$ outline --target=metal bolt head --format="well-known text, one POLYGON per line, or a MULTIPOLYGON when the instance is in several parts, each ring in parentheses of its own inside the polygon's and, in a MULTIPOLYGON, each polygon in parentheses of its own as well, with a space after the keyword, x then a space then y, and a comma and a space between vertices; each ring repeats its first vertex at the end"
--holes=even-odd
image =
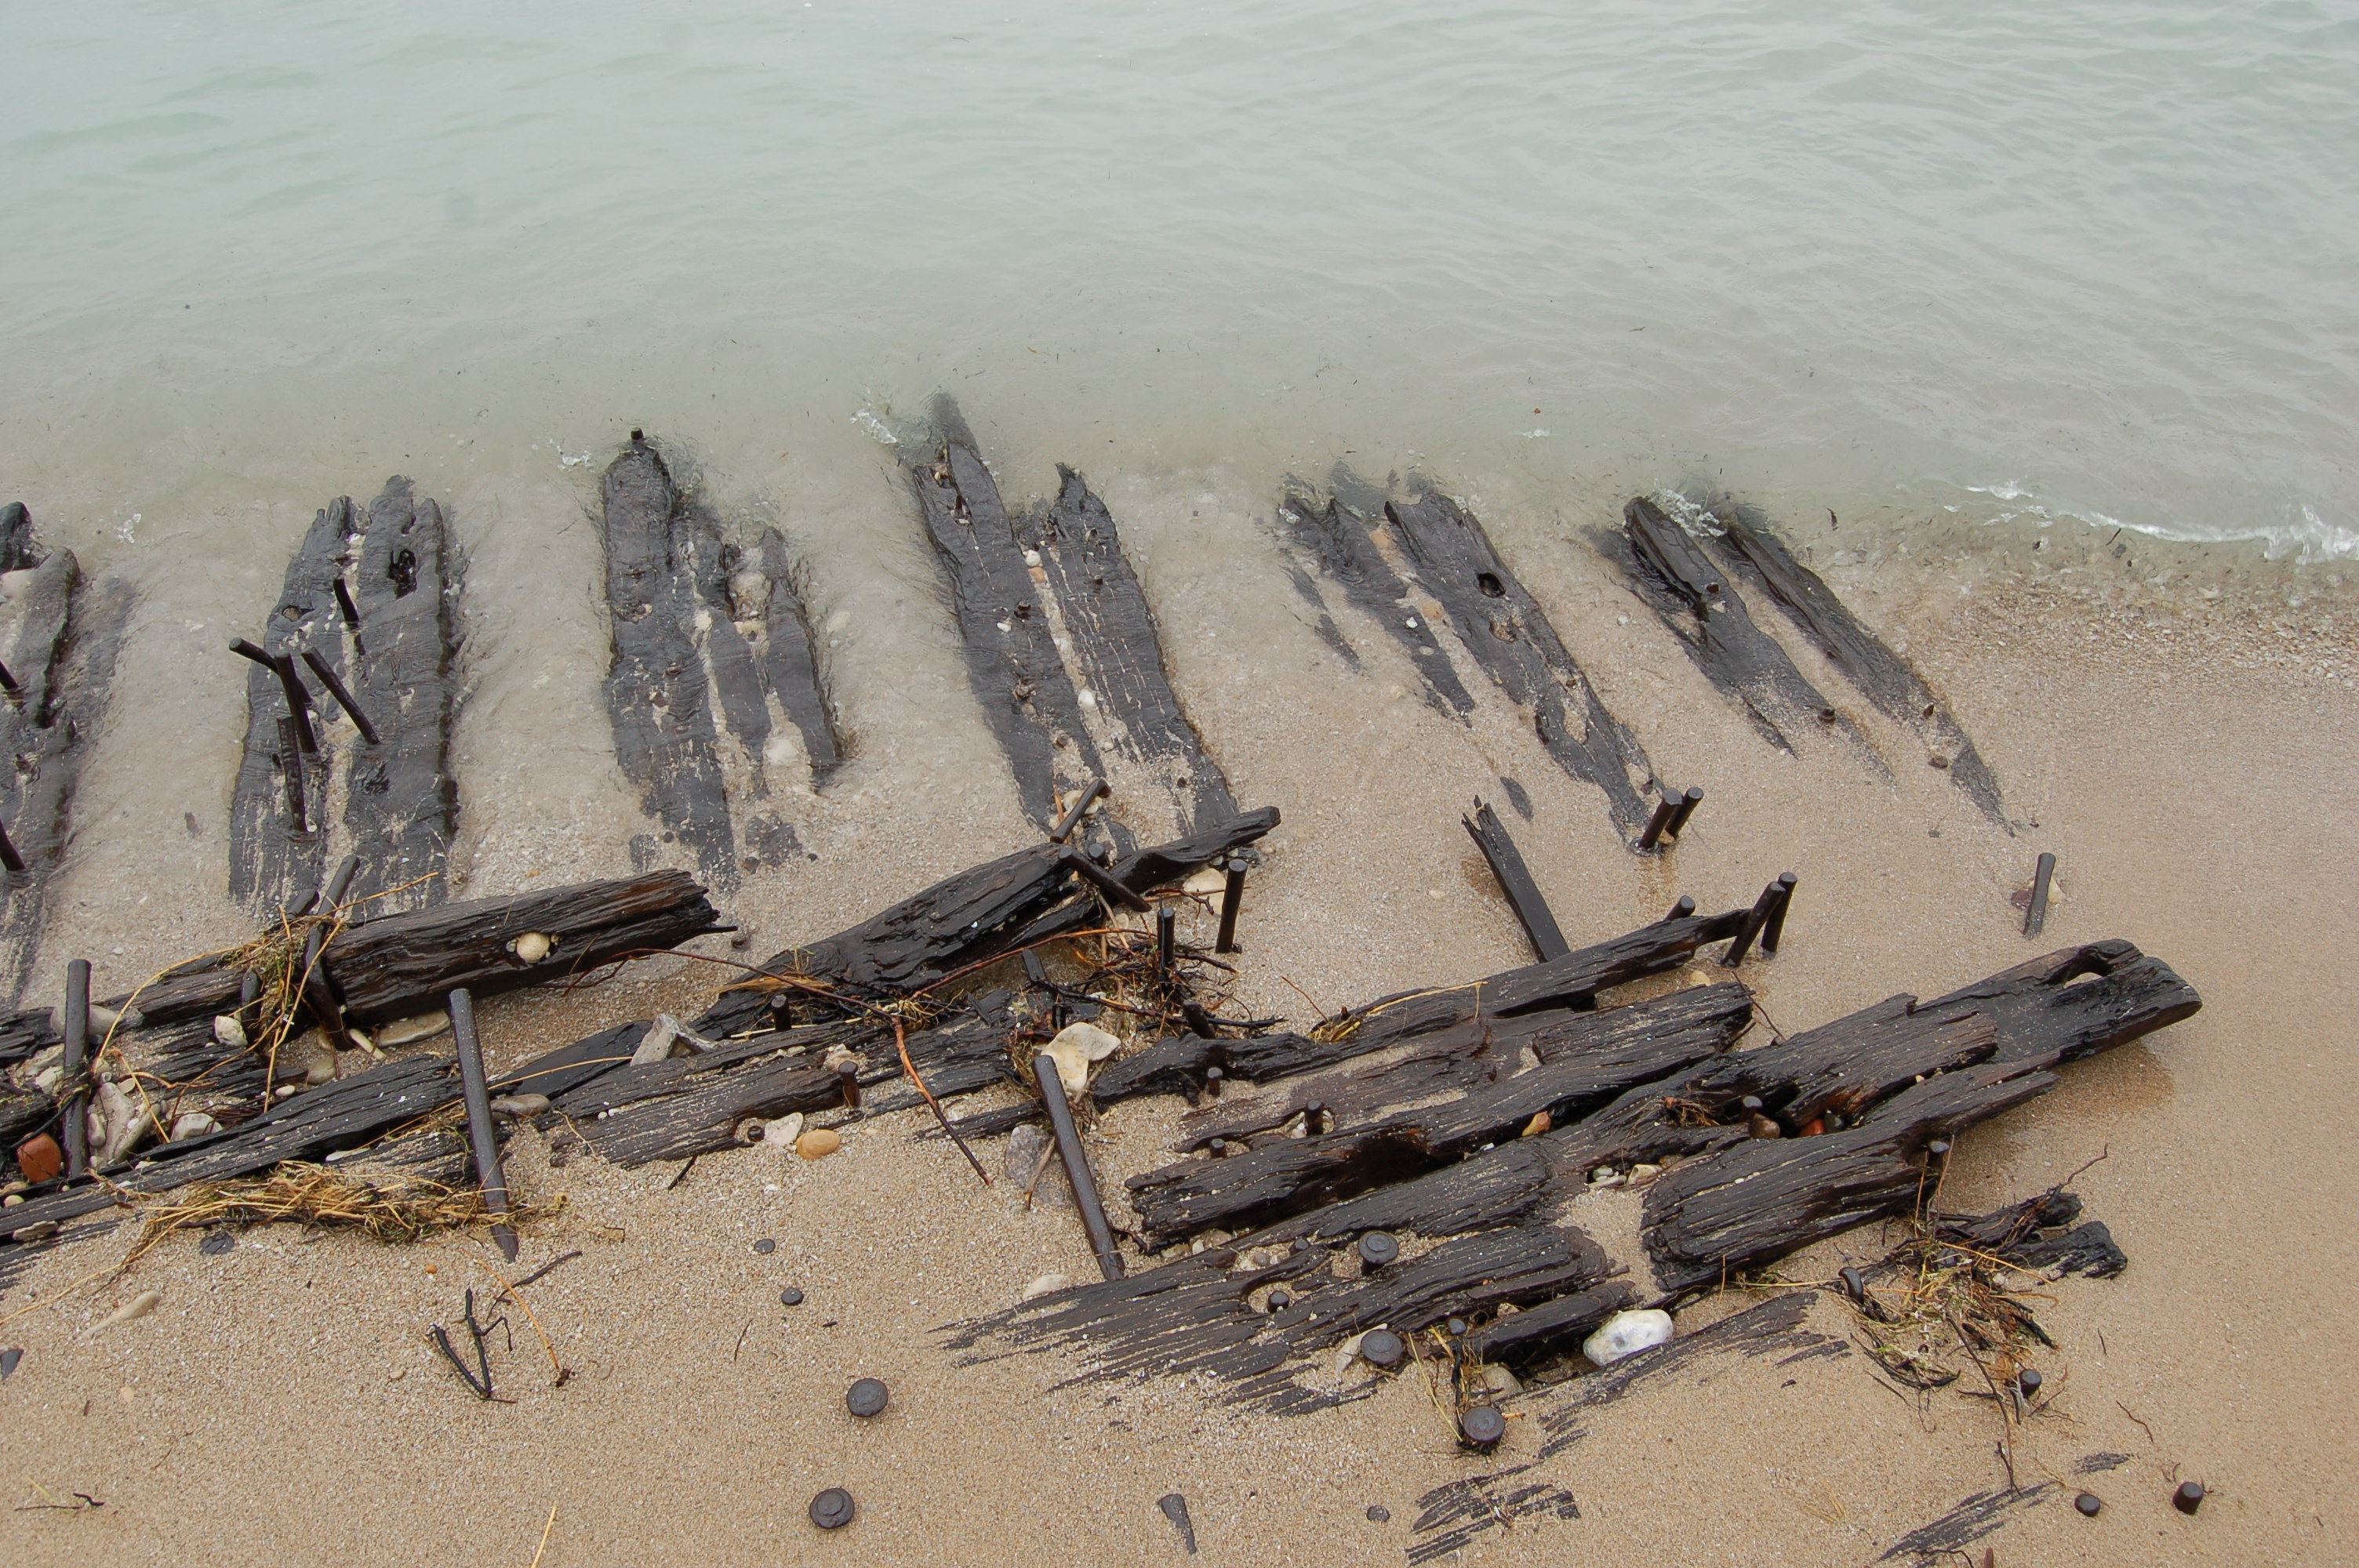
POLYGON ((1399 1366, 1406 1356, 1406 1346, 1398 1334, 1389 1330, 1380 1329, 1370 1332, 1361 1338, 1358 1354, 1364 1360, 1379 1368, 1387 1369, 1399 1366))
POLYGON ((1495 1447, 1506 1434, 1505 1418, 1496 1408, 1488 1404, 1478 1404, 1471 1407, 1462 1414, 1458 1422, 1462 1440, 1467 1446, 1486 1452, 1495 1447))
POLYGON ((1289 1293, 1283 1290, 1273 1290, 1267 1297, 1267 1311, 1273 1314, 1285 1311, 1291 1303, 1292 1299, 1289 1293))
POLYGON ((2040 1372, 2033 1368, 2025 1368, 2018 1374, 2017 1384, 2024 1396, 2027 1398, 2035 1396, 2042 1386, 2044 1379, 2040 1372))
POLYGON ((854 1518, 855 1505, 851 1494, 842 1487, 830 1487, 817 1494, 810 1503, 809 1512, 812 1522, 821 1529, 832 1530, 848 1525, 854 1518))
POLYGON ((852 1384, 846 1398, 847 1407, 854 1416, 865 1419, 876 1416, 886 1409, 889 1398, 887 1387, 882 1380, 872 1378, 864 1378, 852 1384))
POLYGON ((804 1292, 799 1288, 788 1286, 781 1292, 780 1300, 783 1305, 790 1307, 801 1304, 805 1299, 804 1292))
POLYGON ((2192 1516, 2197 1512, 2206 1495, 2205 1488, 2198 1482, 2190 1481, 2180 1484, 2171 1498, 2172 1505, 2181 1513, 2192 1516))
POLYGON ((1363 1234, 1357 1241, 1357 1252, 1364 1265, 1369 1268, 1381 1268, 1396 1260, 1399 1255, 1398 1241, 1387 1232, 1370 1231, 1363 1234))
POLYGON ((2096 1518, 2102 1508, 2102 1500, 2093 1494, 2082 1492, 2075 1498, 2075 1508, 2084 1517, 2096 1518))

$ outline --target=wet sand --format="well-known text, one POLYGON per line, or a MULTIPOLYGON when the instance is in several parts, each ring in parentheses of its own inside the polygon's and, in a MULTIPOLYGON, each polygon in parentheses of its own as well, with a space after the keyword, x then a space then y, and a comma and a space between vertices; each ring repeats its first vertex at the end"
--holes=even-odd
MULTIPOLYGON (((1577 535, 1614 516, 1596 501, 1477 510, 1664 777, 1710 793, 1675 853, 1647 860, 1622 849, 1595 792, 1566 779, 1495 700, 1463 729, 1425 708, 1392 646, 1355 624, 1362 676, 1327 654, 1272 558, 1255 487, 1218 475, 1108 477, 1105 491, 1159 620, 1175 686, 1243 803, 1286 812, 1248 890, 1241 1000, 1289 1017, 1526 962, 1524 942, 1456 816, 1514 776, 1536 808, 1509 826, 1573 942, 1654 919, 1681 892, 1725 908, 1782 870, 1801 878, 1785 950, 1745 969, 1766 1012, 1791 1032, 1902 990, 1930 997, 2057 946, 2121 935, 2172 963, 2206 999, 2197 1018, 2063 1073, 2059 1090, 1962 1138, 1944 1206, 1975 1210, 2031 1195, 2102 1155, 2075 1184, 2132 1260, 2119 1280, 2060 1281, 2042 1304, 2056 1398, 2015 1440, 2018 1479, 2064 1482, 1985 1540, 2001 1563, 2340 1562, 2359 1522, 2350 1490, 2354 1356, 2334 1308, 2353 1264, 2349 921, 2343 886, 2359 856, 2350 604, 2339 587, 2222 551, 2114 557, 2102 536, 1854 531, 1818 564, 1944 694, 2001 779, 2017 834, 1986 822, 1908 738, 1853 702, 1895 782, 1832 741, 1784 758, 1760 741, 1577 535), (2042 849, 2060 855, 2062 898, 2032 944, 2008 900, 2042 849), (2184 1477, 2213 1493, 2192 1519, 2166 1502, 2184 1477), (2084 1479, 2074 1465, 2097 1453, 2128 1460, 2084 1479), (2071 1509, 2082 1486, 2106 1502, 2094 1521, 2071 1509)), ((457 1238, 401 1249, 267 1228, 213 1258, 178 1238, 104 1293, 66 1288, 126 1250, 137 1226, 48 1253, 0 1299, 0 1341, 27 1351, 0 1395, 10 1507, 88 1492, 105 1507, 0 1515, 0 1550, 15 1562, 531 1562, 552 1508, 543 1565, 626 1562, 1172 1563, 1185 1554, 1157 1498, 1184 1493, 1205 1563, 1399 1562, 1430 1488, 1527 1460, 1545 1391, 1518 1401, 1498 1455, 1464 1456, 1416 1374, 1342 1409, 1281 1419, 1223 1404, 1216 1383, 1072 1381, 1082 1364, 1054 1353, 960 1365, 941 1326, 1010 1303, 1043 1272, 1088 1277, 1091 1257, 1070 1211, 1025 1212, 903 1115, 852 1128, 842 1153, 811 1164, 756 1150, 625 1173, 584 1156, 553 1171, 536 1134, 512 1145, 512 1180, 568 1210, 527 1232, 522 1269, 583 1250, 525 1294, 571 1376, 560 1389, 530 1326, 494 1352, 504 1404, 469 1396, 425 1338, 501 1265, 488 1245, 457 1238), (804 1517, 813 1492, 841 1484, 859 1498, 854 1525, 823 1536, 804 1517), (842 1397, 863 1374, 892 1385, 886 1416, 855 1422, 842 1397), (146 1319, 77 1337, 142 1289, 164 1297, 146 1319)), ((1865 1563, 1969 1495, 2005 1486, 1990 1406, 1955 1392, 1898 1399, 1856 1354, 1784 1366, 1736 1357, 1639 1383, 1522 1482, 1565 1487, 1581 1512, 1478 1537, 1461 1560, 1865 1563)), ((965 687, 912 519, 850 485, 878 526, 833 532, 812 563, 856 762, 794 817, 811 859, 737 899, 756 954, 839 928, 939 876, 1032 838, 965 687)), ((614 773, 596 689, 604 662, 586 599, 595 531, 483 527, 495 498, 433 486, 471 548, 465 894, 612 872, 638 816, 614 773), (586 596, 569 642, 512 574, 526 564, 586 596)), ((138 773, 138 732, 113 721, 94 764, 37 988, 76 949, 101 954, 101 987, 239 934, 219 898, 220 843, 182 835, 178 802, 227 784, 240 674, 213 658, 183 681, 188 728, 213 738, 177 780, 138 773)), ((507 1062, 656 1008, 693 1009, 722 971, 665 958, 592 992, 504 999, 483 1011, 492 1054, 507 1062)), ((1103 1187, 1163 1162, 1178 1101, 1116 1107, 1093 1145, 1103 1187)), ((119 711, 150 714, 186 657, 172 612, 151 597, 125 664, 119 711)), ((1788 1260, 1788 1279, 1820 1281, 1892 1239, 1863 1230, 1788 1260)), ((580 498, 556 487, 502 507, 560 523, 580 498)), ((1849 1338, 1849 1311, 1822 1295, 1812 1325, 1849 1338)), ((1849 689, 1775 626, 1823 690, 1849 689)), ((1688 1331, 1734 1304, 1709 1299, 1682 1315, 1688 1331)))

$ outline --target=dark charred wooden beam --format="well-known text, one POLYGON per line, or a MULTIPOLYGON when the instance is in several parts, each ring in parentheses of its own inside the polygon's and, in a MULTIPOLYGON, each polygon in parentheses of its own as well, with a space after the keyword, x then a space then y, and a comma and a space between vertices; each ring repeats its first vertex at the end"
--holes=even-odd
POLYGON ((1180 831, 1190 832, 1236 816, 1236 806, 1223 772, 1209 753, 1169 685, 1154 616, 1125 555, 1110 512, 1077 471, 1060 466, 1060 492, 1052 504, 1016 518, 1016 535, 1039 563, 1031 576, 1048 590, 1071 646, 1072 673, 1092 699, 1082 715, 1085 722, 1095 717, 1103 730, 1102 746, 1162 781, 1176 801, 1180 831))
MULTIPOLYGON (((717 916, 701 887, 683 871, 664 871, 519 895, 439 904, 346 926, 322 948, 322 963, 335 979, 350 1019, 367 1027, 437 1010, 449 990, 463 985, 480 996, 589 975, 601 966, 625 957, 660 951, 718 927, 717 916), (545 957, 527 964, 512 948, 516 938, 532 932, 550 939, 545 957)), ((236 1011, 244 975, 225 959, 211 957, 181 966, 133 995, 110 999, 108 1006, 133 1009, 150 1028, 236 1011)))
POLYGON ((1652 778, 1652 768, 1635 737, 1604 706, 1539 605, 1500 557, 1478 519, 1440 492, 1422 486, 1411 498, 1388 501, 1383 510, 1397 545, 1413 564, 1416 583, 1443 607, 1462 643, 1510 702, 1532 715, 1541 744, 1569 774, 1603 790, 1616 825, 1629 837, 1641 832, 1648 813, 1641 793, 1652 778))
MULTIPOLYGON (((357 744, 350 757, 344 818, 353 853, 360 860, 352 896, 378 899, 372 913, 421 907, 448 896, 443 874, 456 827, 460 798, 449 755, 456 705, 456 585, 450 575, 450 545, 445 518, 436 502, 416 498, 410 481, 396 476, 370 505, 355 563, 358 607, 366 633, 353 660, 353 695, 380 733, 380 744, 357 744)), ((341 647, 339 606, 332 621, 325 606, 307 627, 327 644, 305 649, 334 670, 341 647)))
POLYGON ((1544 897, 1506 829, 1488 805, 1478 801, 1474 816, 1462 817, 1462 822, 1484 857, 1534 949, 1536 957, 1543 962, 1561 957, 1571 951, 1544 897))
POLYGON ((1044 830, 1057 819, 1059 797, 1104 774, 1094 740, 1082 710, 1076 686, 1059 653, 1040 594, 995 480, 953 399, 941 395, 930 406, 931 432, 902 446, 910 481, 929 538, 946 571, 972 688, 1013 771, 1023 809, 1044 830))
POLYGON ((1763 593, 1884 715, 1917 733, 1956 784, 1993 822, 2006 827, 1999 783, 1948 708, 1909 664, 1861 621, 1814 572, 1799 561, 1754 507, 1723 503, 1713 508, 1720 532, 1710 541, 1712 551, 1729 569, 1763 593))
MULTIPOLYGON (((931 984, 956 971, 1055 932, 1057 921, 1074 930, 1094 907, 1078 897, 1063 846, 1045 843, 1026 848, 946 879, 842 933, 773 956, 762 966, 768 974, 825 980, 883 994, 897 994, 931 984)), ((1256 841, 1277 826, 1279 815, 1274 806, 1235 816, 1172 843, 1140 849, 1116 860, 1110 874, 1139 893, 1177 881, 1215 858, 1256 841)), ((700 1033, 730 1034, 763 1022, 767 992, 760 988, 726 989, 696 1024, 700 1033)))
MULTIPOLYGON (((328 836, 310 832, 288 816, 278 725, 288 711, 283 688, 275 673, 258 666, 246 670, 248 723, 229 816, 229 892, 234 902, 262 908, 291 907, 316 894, 324 874, 328 836)), ((351 499, 340 498, 317 513, 285 575, 282 589, 253 640, 273 659, 311 650, 341 676, 345 673, 344 635, 332 586, 345 568, 358 524, 351 499)), ((317 793, 325 795, 326 775, 315 773, 317 793)))
POLYGON ((1797 738, 1818 730, 1837 733, 1873 759, 1876 755, 1867 737, 1805 677, 1780 646, 1752 621, 1744 600, 1682 525, 1645 497, 1625 503, 1624 532, 1629 553, 1620 562, 1636 589, 1676 636, 1706 679, 1742 706, 1756 730, 1774 746, 1791 753, 1797 738))
POLYGON ((721 759, 710 672, 695 630, 702 597, 699 579, 704 556, 718 557, 718 533, 692 515, 660 454, 637 433, 603 475, 602 521, 613 657, 604 689, 623 774, 641 792, 643 809, 693 853, 706 883, 723 891, 734 890, 740 874, 721 759))
MULTIPOLYGON (((1277 513, 1287 539, 1299 557, 1341 586, 1348 601, 1374 620, 1404 652, 1421 678, 1425 701, 1437 711, 1464 722, 1473 711, 1473 702, 1425 616, 1408 607, 1409 590, 1373 539, 1370 528, 1381 521, 1382 497, 1353 493, 1369 511, 1352 511, 1339 493, 1322 502, 1305 486, 1290 485, 1277 513)), ((1319 610, 1323 636, 1334 624, 1310 577, 1298 571, 1294 583, 1319 610)), ((1341 493, 1357 483, 1340 464, 1332 484, 1341 493)), ((1327 640, 1343 649, 1356 668, 1357 659, 1339 632, 1327 640)))
POLYGON ((41 933, 46 883, 63 854, 72 793, 84 760, 95 741, 131 602, 131 589, 116 579, 85 582, 71 550, 40 550, 27 509, 12 502, 0 526, 0 559, 19 563, 4 569, 23 574, 0 616, 0 661, 12 672, 16 687, 0 706, 0 818, 25 869, 0 879, 0 1001, 20 997, 33 967, 41 933))
POLYGON ((801 737, 814 787, 824 787, 845 759, 848 752, 833 704, 821 679, 816 638, 786 541, 775 529, 765 531, 759 548, 765 594, 761 609, 763 633, 761 665, 763 680, 801 737))

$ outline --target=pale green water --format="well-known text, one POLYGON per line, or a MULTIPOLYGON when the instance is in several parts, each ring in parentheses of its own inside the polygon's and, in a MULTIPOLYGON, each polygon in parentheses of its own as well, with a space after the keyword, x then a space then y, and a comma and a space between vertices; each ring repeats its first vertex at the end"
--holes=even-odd
POLYGON ((1377 469, 1420 460, 1458 483, 1605 495, 1710 476, 1791 514, 2048 511, 2187 537, 2261 537, 2312 556, 2358 551, 2359 18, 2348 6, 1797 5, 1413 7, 1383 5, 945 7, 507 3, 134 5, 1 6, 0 487, 88 551, 128 524, 150 581, 174 551, 234 542, 169 520, 209 508, 308 508, 395 468, 464 467, 490 491, 646 423, 754 487, 785 448, 823 461, 863 409, 908 408, 947 385, 1006 451, 1142 472, 1219 464, 1269 480, 1351 450, 1377 469))

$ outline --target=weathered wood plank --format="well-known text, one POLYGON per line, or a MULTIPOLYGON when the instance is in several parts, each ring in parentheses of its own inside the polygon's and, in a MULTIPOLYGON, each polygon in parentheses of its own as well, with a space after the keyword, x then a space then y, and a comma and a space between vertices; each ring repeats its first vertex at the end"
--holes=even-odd
POLYGON ((1637 834, 1648 814, 1640 792, 1652 781, 1652 767, 1634 735, 1607 709, 1539 605, 1500 557, 1478 519, 1440 492, 1420 484, 1408 498, 1388 501, 1383 512, 1401 549, 1414 563, 1415 580, 1447 613, 1461 642, 1508 700, 1530 714, 1542 745, 1567 773, 1603 791, 1613 818, 1627 837, 1637 834))
POLYGON ((1514 841, 1489 805, 1478 800, 1474 815, 1462 817, 1462 822, 1480 850, 1533 947, 1537 958, 1545 961, 1564 957, 1571 950, 1514 841))
POLYGON ((1731 503, 1712 509, 1720 531, 1709 539, 1713 553, 1732 570, 1763 593, 1886 717, 1914 731, 1946 767, 1953 783, 1995 824, 2007 827, 1998 780, 1948 708, 1908 661, 1857 618, 1816 573, 1798 560, 1755 507, 1731 503))
POLYGON ((703 599, 699 584, 700 556, 718 549, 691 517, 658 451, 636 431, 603 477, 602 524, 613 656, 604 688, 621 772, 641 793, 643 809, 691 852, 707 884, 725 892, 738 886, 739 871, 704 648, 696 633, 703 599))
MULTIPOLYGON (((253 665, 245 669, 248 719, 229 816, 229 894, 234 901, 262 910, 300 904, 318 892, 323 877, 327 836, 316 827, 325 820, 326 770, 282 754, 279 722, 288 711, 280 682, 270 671, 253 665), (289 765, 302 767, 308 822, 297 823, 289 818, 283 773, 289 765)), ((252 640, 273 657, 314 650, 342 677, 346 669, 339 610, 332 590, 345 568, 356 526, 353 503, 341 497, 317 513, 285 574, 282 589, 252 640)))
POLYGON ((1030 511, 1016 521, 1017 536, 1039 560, 1035 575, 1051 595, 1071 649, 1073 672, 1091 697, 1089 712, 1112 731, 1104 747, 1158 777, 1177 802, 1180 831, 1190 832, 1235 816, 1236 806, 1223 772, 1209 753, 1169 685, 1155 618, 1125 555, 1110 512, 1077 471, 1060 466, 1060 494, 1047 509, 1030 511))
POLYGON ((761 654, 762 680, 801 737, 814 788, 824 787, 847 758, 847 750, 833 705, 821 681, 817 642, 787 542, 776 529, 766 530, 760 543, 760 564, 766 585, 761 614, 764 634, 761 654))
MULTIPOLYGON (((356 599, 362 620, 360 643, 347 684, 381 738, 379 746, 354 741, 348 766, 344 821, 358 868, 350 896, 376 899, 372 914, 421 907, 448 896, 442 874, 457 827, 459 795, 448 752, 456 706, 454 583, 450 575, 447 523, 436 502, 417 499, 410 481, 396 475, 369 507, 355 564, 356 599)), ((315 628, 310 647, 334 668, 341 665, 343 639, 332 622, 315 628)))
POLYGON ((1867 737, 1810 683, 1779 645, 1753 622, 1743 598, 1680 524, 1646 497, 1636 497, 1625 505, 1625 535, 1630 552, 1619 561, 1636 589, 1710 682, 1739 704, 1762 737, 1779 749, 1792 753, 1797 738, 1819 730, 1835 732, 1884 768, 1867 737))
POLYGON ((995 479, 953 399, 937 395, 930 407, 932 431, 919 442, 902 444, 906 465, 926 533, 945 569, 972 689, 1012 769, 1024 813, 1043 828, 1054 825, 1060 798, 1104 773, 1093 739, 1082 711, 1075 684, 1059 654, 1039 595, 995 479))
MULTIPOLYGON (((1287 539, 1298 556, 1341 586, 1348 601, 1374 620, 1401 648, 1420 677, 1426 703, 1437 711, 1464 722, 1473 712, 1473 701, 1425 617, 1410 602, 1409 589, 1372 539, 1369 529, 1381 519, 1382 498, 1359 493, 1364 489, 1340 463, 1330 481, 1334 493, 1322 502, 1307 486, 1290 482, 1277 514, 1287 539), (1343 497, 1347 492, 1356 494, 1368 511, 1351 510, 1343 497)), ((1294 583, 1317 607, 1323 630, 1335 626, 1310 578, 1298 573, 1294 583)), ((1350 646, 1337 632, 1330 645, 1350 646)))

